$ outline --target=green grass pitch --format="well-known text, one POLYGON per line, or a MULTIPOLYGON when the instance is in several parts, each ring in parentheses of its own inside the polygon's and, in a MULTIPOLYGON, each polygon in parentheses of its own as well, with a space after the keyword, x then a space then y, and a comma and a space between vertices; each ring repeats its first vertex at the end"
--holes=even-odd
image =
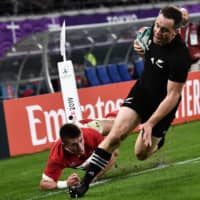
MULTIPOLYGON (((168 132, 165 145, 161 150, 149 159, 145 161, 137 161, 133 154, 133 146, 137 135, 133 134, 123 142, 120 148, 120 153, 117 159, 116 166, 105 175, 102 179, 102 181, 107 180, 107 182, 92 187, 82 199, 87 200, 130 200, 162 200, 169 200, 173 199, 178 200, 200 200, 200 121, 197 121, 171 127, 168 132)), ((46 163, 49 151, 45 151, 32 155, 26 155, 8 159, 0 160, 0 200, 58 200, 71 199, 65 192, 65 190, 41 191, 39 189, 39 182, 46 163)), ((62 175, 62 179, 68 176, 73 170, 66 169, 62 175)), ((77 171, 81 176, 83 175, 82 171, 77 171)))

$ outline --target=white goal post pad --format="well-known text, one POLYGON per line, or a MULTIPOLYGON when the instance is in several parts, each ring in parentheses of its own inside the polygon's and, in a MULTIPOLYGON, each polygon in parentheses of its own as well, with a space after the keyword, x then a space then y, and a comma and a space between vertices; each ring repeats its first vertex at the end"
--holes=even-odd
POLYGON ((75 76, 73 65, 71 60, 65 60, 61 62, 58 62, 58 69, 60 82, 61 88, 61 92, 64 105, 65 113, 66 111, 67 122, 70 122, 75 123, 80 120, 82 119, 82 115, 81 108, 79 100, 78 92, 77 90, 75 76))

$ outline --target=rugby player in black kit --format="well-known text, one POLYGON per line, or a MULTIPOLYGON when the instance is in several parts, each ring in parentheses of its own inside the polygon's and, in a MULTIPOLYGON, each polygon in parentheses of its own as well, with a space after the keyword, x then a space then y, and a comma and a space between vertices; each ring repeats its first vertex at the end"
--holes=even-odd
POLYGON ((187 77, 188 72, 191 62, 188 50, 184 43, 183 43, 179 34, 179 29, 182 22, 182 15, 179 9, 173 6, 168 6, 161 9, 151 30, 151 33, 148 42, 148 47, 146 50, 141 47, 140 43, 136 40, 134 42, 134 50, 139 54, 143 54, 145 62, 144 70, 141 79, 139 79, 130 91, 121 108, 120 109, 113 126, 109 134, 100 144, 93 154, 89 167, 85 175, 80 184, 69 189, 70 197, 82 197, 88 189, 91 182, 96 175, 100 171, 106 166, 110 159, 112 153, 137 125, 141 123, 140 132, 136 141, 134 150, 136 157, 140 160, 145 160, 159 149, 163 145, 165 135, 169 127, 175 116, 176 111, 181 98, 181 92, 187 77))

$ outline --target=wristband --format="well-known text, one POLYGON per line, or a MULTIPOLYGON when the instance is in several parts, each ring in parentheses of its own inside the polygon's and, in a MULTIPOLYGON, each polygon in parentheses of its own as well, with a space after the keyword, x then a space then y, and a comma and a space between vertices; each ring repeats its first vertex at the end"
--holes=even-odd
POLYGON ((67 188, 68 186, 67 187, 67 182, 65 181, 57 181, 57 188, 60 189, 67 188))

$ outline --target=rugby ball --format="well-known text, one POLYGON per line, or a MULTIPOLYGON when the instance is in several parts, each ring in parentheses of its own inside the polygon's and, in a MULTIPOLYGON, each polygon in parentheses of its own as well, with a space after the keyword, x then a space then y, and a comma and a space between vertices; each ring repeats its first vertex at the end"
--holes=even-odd
POLYGON ((137 32, 136 39, 143 50, 145 51, 149 49, 150 41, 149 39, 151 34, 151 27, 144 27, 140 28, 137 32))
POLYGON ((87 127, 95 129, 97 131, 102 134, 103 132, 103 124, 99 121, 94 120, 92 121, 87 123, 87 127))

